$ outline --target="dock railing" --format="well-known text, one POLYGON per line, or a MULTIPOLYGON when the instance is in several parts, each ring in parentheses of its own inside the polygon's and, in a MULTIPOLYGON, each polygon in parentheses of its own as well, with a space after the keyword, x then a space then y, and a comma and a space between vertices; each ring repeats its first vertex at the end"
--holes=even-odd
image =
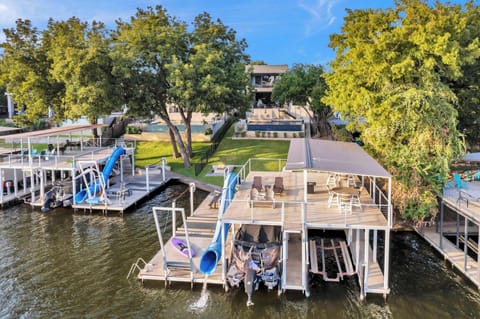
POLYGON ((367 189, 372 199, 372 203, 376 205, 380 210, 388 222, 389 227, 392 227, 393 222, 390 212, 393 212, 392 206, 389 202, 388 198, 383 191, 377 180, 375 178, 365 177, 364 180, 366 189, 367 189))
POLYGON ((262 158, 251 158, 239 169, 238 174, 243 182, 250 172, 255 171, 268 171, 281 172, 287 161, 286 159, 262 158))

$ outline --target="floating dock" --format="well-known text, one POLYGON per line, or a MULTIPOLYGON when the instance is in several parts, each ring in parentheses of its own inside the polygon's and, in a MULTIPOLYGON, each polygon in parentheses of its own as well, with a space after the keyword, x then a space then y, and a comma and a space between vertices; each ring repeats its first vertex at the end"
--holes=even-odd
MULTIPOLYGON (((153 208, 159 236, 160 250, 148 263, 141 258, 132 266, 131 273, 137 268, 139 280, 160 280, 166 283, 177 282, 220 284, 228 290, 236 278, 232 276, 233 252, 239 243, 238 238, 246 226, 261 229, 279 231, 281 239, 274 244, 282 247, 278 261, 271 273, 264 272, 264 262, 254 260, 262 273, 261 280, 270 288, 278 286, 279 294, 289 290, 300 290, 308 297, 310 293, 310 277, 318 275, 331 282, 332 276, 326 275, 325 254, 332 253, 335 258, 334 269, 341 280, 345 276, 357 276, 361 290, 359 298, 364 298, 369 293, 387 295, 389 291, 390 232, 392 224, 391 189, 391 176, 356 144, 306 139, 292 139, 288 160, 269 160, 251 159, 236 172, 238 179, 235 195, 222 212, 222 202, 215 206, 214 202, 225 197, 212 192, 195 210, 191 216, 183 216, 180 223, 171 223, 172 235, 168 240, 159 225, 165 225, 165 219, 182 212, 175 207, 153 208), (221 230, 221 249, 218 264, 212 274, 207 275, 201 271, 206 252, 212 244, 212 238, 217 230, 221 230), (185 241, 196 255, 189 258, 175 250, 171 242, 174 237, 185 241), (318 238, 318 233, 324 231, 335 231, 343 235, 343 239, 333 244, 334 250, 324 243, 334 243, 331 238, 318 238), (279 180, 283 185, 278 193, 270 194, 279 180), (342 200, 342 193, 351 194, 347 203, 342 200), (388 191, 386 195, 380 190, 379 181, 388 191), (253 191, 261 180, 261 192, 253 191), (378 249, 382 249, 383 260, 379 261, 378 249), (379 245, 380 236, 383 244, 379 245)), ((239 254, 249 254, 254 249, 271 245, 253 242, 252 247, 239 254)))

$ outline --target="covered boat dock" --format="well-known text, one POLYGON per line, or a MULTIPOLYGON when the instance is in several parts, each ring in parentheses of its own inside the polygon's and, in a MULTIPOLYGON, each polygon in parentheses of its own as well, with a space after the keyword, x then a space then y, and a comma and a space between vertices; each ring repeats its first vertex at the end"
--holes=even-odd
MULTIPOLYGON (((391 189, 391 175, 384 169, 357 144, 307 139, 292 139, 287 160, 273 159, 251 159, 237 171, 239 182, 235 195, 222 215, 210 204, 216 199, 213 193, 189 216, 185 216, 179 232, 173 231, 173 236, 164 244, 161 236, 161 250, 140 268, 138 278, 142 280, 162 280, 170 282, 203 282, 223 285, 228 289, 228 267, 231 263, 231 252, 239 229, 244 225, 276 226, 282 230, 282 249, 279 265, 281 269, 279 292, 290 290, 301 290, 308 296, 310 292, 310 277, 319 274, 327 281, 336 281, 326 274, 324 257, 329 243, 333 243, 333 253, 337 256, 338 278, 348 275, 357 275, 361 289, 359 297, 363 298, 369 293, 387 295, 389 290, 390 236, 392 224, 391 189), (200 271, 200 258, 211 241, 215 229, 219 224, 223 232, 227 231, 226 225, 230 225, 228 233, 222 233, 221 255, 214 273, 207 276, 200 271), (174 236, 186 241, 197 253, 189 259, 176 252, 169 243, 174 236), (334 242, 327 238, 318 238, 318 232, 335 231, 343 234, 343 240, 334 242), (380 261, 378 250, 384 248, 380 261), (177 269, 171 266, 176 264, 183 265, 177 269)), ((163 233, 157 225, 157 233, 163 233)))

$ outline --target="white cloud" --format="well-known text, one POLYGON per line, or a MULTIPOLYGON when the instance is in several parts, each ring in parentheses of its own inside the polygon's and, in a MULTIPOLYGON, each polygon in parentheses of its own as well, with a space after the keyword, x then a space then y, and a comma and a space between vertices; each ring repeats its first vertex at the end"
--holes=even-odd
POLYGON ((300 0, 298 5, 309 14, 310 20, 306 22, 305 27, 305 32, 306 36, 310 36, 324 30, 330 26, 336 21, 336 17, 333 12, 334 6, 341 0, 300 0))

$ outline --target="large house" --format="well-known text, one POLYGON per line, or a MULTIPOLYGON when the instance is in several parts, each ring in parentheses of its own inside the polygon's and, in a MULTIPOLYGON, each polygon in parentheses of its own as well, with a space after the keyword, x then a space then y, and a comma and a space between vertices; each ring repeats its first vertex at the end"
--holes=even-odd
POLYGON ((258 107, 262 108, 266 106, 270 107, 275 103, 271 98, 272 93, 275 82, 280 75, 284 73, 288 70, 288 65, 248 65, 247 68, 251 74, 251 83, 254 88, 254 99, 255 97, 254 107, 258 107))

